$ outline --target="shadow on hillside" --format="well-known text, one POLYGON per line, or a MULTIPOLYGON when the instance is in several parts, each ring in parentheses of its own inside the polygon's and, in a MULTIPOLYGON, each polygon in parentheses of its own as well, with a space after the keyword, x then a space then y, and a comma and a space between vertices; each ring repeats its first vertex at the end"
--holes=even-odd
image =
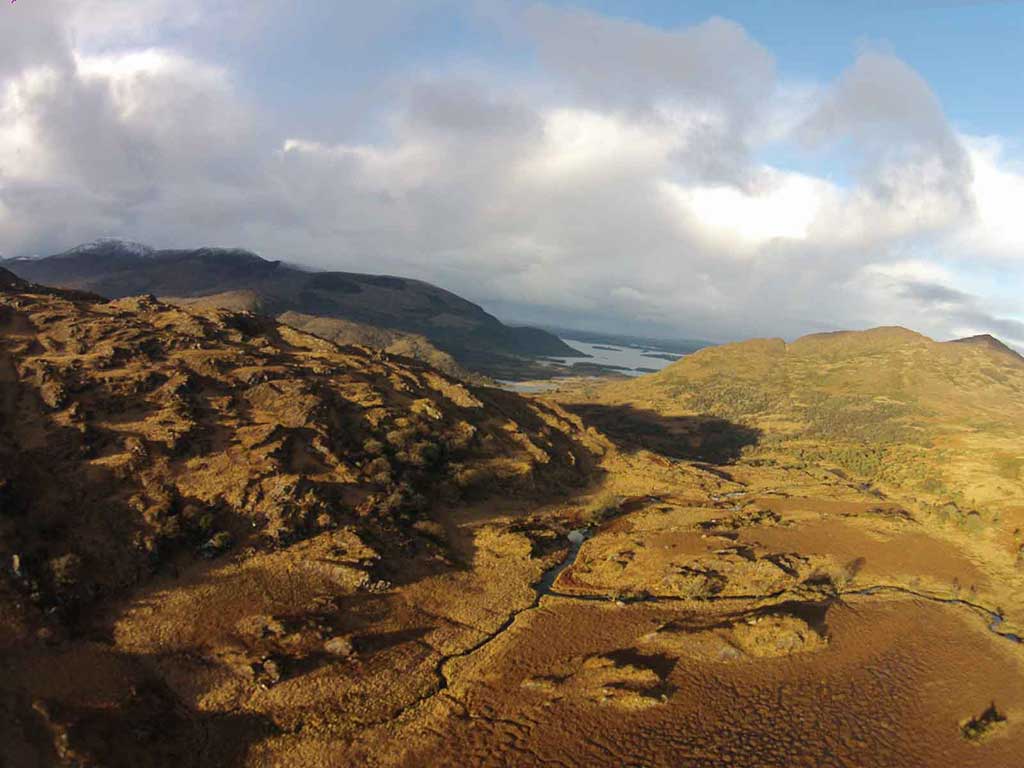
POLYGON ((203 712, 178 697, 163 681, 142 671, 151 657, 112 653, 103 657, 106 662, 88 675, 77 669, 70 671, 72 690, 86 690, 85 678, 102 681, 105 698, 102 705, 86 705, 39 697, 36 691, 12 689, 9 681, 0 682, 0 701, 13 716, 14 727, 1 723, 5 754, 13 757, 12 766, 91 765, 139 768, 241 766, 252 745, 281 731, 266 715, 236 712, 203 712), (110 679, 102 676, 118 666, 133 670, 127 679, 110 679), (69 753, 74 757, 70 764, 61 759, 69 753))
POLYGON ((632 451, 643 449, 676 459, 706 462, 712 464, 728 464, 738 459, 743 448, 757 444, 761 436, 760 429, 737 424, 721 418, 712 416, 665 416, 652 411, 638 409, 628 405, 563 404, 564 408, 578 415, 586 424, 599 430, 622 449, 632 451))

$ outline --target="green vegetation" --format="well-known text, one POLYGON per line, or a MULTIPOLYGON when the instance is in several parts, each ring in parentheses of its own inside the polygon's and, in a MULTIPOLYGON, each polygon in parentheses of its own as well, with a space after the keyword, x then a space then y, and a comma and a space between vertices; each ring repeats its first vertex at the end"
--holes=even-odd
POLYGON ((906 442, 917 442, 922 436, 908 427, 906 421, 912 414, 911 408, 903 403, 880 401, 873 398, 861 396, 840 396, 814 391, 807 398, 812 401, 802 408, 802 419, 807 425, 807 435, 828 439, 849 439, 869 441, 873 443, 906 442))
POLYGON ((768 413, 777 408, 783 403, 783 398, 777 393, 772 393, 757 385, 737 382, 728 377, 717 377, 713 379, 696 382, 683 380, 673 381, 667 387, 668 395, 673 398, 684 398, 690 409, 697 413, 714 415, 724 418, 743 418, 768 413))
POLYGON ((788 344, 779 339, 757 340, 705 349, 688 356, 659 373, 631 383, 608 385, 602 400, 634 404, 664 414, 713 415, 760 431, 756 455, 796 466, 816 465, 871 484, 888 493, 904 493, 927 508, 951 501, 980 512, 978 519, 959 517, 956 523, 977 534, 1001 512, 1020 517, 1024 508, 1024 455, 1016 453, 1018 438, 1024 428, 1024 360, 997 343, 939 343, 901 328, 880 328, 869 331, 813 335, 788 344))

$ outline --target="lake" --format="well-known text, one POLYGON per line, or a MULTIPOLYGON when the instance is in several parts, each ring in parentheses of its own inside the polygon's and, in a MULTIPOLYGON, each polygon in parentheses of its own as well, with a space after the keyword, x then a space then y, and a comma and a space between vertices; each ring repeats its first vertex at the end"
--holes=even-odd
POLYGON ((575 363, 585 363, 599 365, 614 369, 625 375, 636 376, 660 370, 683 356, 660 348, 653 344, 642 346, 625 345, 617 343, 593 343, 567 338, 561 338, 567 345, 590 356, 586 358, 572 358, 556 357, 550 358, 570 367, 575 363))

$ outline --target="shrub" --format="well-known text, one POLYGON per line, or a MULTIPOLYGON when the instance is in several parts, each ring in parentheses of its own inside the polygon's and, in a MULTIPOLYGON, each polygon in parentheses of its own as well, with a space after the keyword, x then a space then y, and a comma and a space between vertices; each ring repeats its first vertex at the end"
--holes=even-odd
POLYGON ((612 516, 618 512, 621 501, 620 497, 608 490, 599 493, 588 503, 584 510, 584 517, 589 524, 598 524, 612 516))
POLYGON ((200 552, 204 557, 213 558, 218 556, 229 549, 233 542, 230 533, 222 531, 215 534, 200 547, 200 552))
POLYGON ((380 456, 367 464, 363 469, 364 473, 371 482, 383 486, 387 486, 391 484, 393 479, 392 474, 392 467, 387 458, 380 456))
POLYGON ((77 584, 81 575, 82 562, 80 557, 75 554, 68 554, 48 560, 48 566, 54 586, 60 591, 70 590, 77 584))

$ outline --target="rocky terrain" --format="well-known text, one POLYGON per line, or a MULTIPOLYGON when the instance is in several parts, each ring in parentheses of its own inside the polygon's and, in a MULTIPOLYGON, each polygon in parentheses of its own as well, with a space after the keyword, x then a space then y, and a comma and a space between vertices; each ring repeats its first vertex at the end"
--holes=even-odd
POLYGON ((575 357, 578 353, 548 332, 532 328, 507 326, 475 304, 435 286, 409 278, 341 272, 312 272, 265 259, 244 249, 204 248, 189 250, 157 250, 144 245, 113 239, 101 239, 46 258, 10 259, 0 265, 25 279, 49 285, 88 290, 112 298, 151 293, 159 297, 204 298, 206 306, 215 305, 231 308, 258 308, 262 314, 277 315, 288 312, 338 319, 426 338, 430 343, 473 370, 503 377, 525 365, 529 371, 529 358, 542 355, 575 357))
MULTIPOLYGON (((499 390, 472 388, 407 358, 355 346, 342 347, 257 315, 220 310, 191 312, 145 297, 108 301, 89 294, 42 288, 0 271, 0 555, 3 561, 0 638, 4 675, 0 689, 6 765, 148 765, 223 764, 253 737, 296 726, 304 718, 381 717, 393 703, 380 689, 386 678, 351 661, 360 652, 372 667, 388 665, 375 653, 418 633, 420 606, 391 610, 393 584, 462 568, 445 509, 493 498, 546 499, 589 482, 600 445, 570 414, 499 390), (301 678, 309 683, 295 699, 278 685, 301 678), (246 700, 268 694, 288 701, 247 707, 246 700)), ((410 667, 391 682, 399 687, 420 685, 410 667)), ((460 632, 452 619, 440 635, 460 632)))
POLYGON ((1024 577, 1009 455, 1018 426, 1020 359, 989 339, 942 345, 899 329, 704 350, 637 382, 577 383, 531 398, 460 381, 416 361, 360 346, 342 346, 251 312, 167 304, 147 296, 114 300, 33 285, 0 271, 0 670, 0 764, 22 766, 755 766, 1016 767, 1024 744, 1024 577))
MULTIPOLYGON (((359 345, 382 350, 391 354, 413 358, 456 378, 483 384, 484 377, 473 373, 462 366, 449 354, 440 350, 422 335, 403 332, 338 318, 304 314, 299 312, 290 311, 278 314, 277 319, 287 325, 342 345, 359 345)), ((250 291, 234 291, 195 298, 164 297, 167 302, 199 310, 222 309, 267 314, 268 309, 257 293, 250 291)))

